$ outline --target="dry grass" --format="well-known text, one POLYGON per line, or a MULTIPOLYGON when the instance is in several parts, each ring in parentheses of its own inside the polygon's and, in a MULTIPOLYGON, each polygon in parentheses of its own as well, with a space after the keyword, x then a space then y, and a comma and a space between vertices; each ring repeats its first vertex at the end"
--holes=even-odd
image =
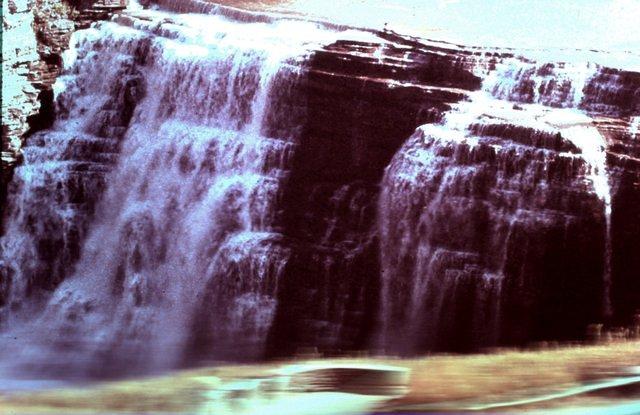
POLYGON ((528 351, 504 351, 492 354, 465 356, 438 356, 433 358, 401 362, 411 368, 410 392, 394 404, 399 406, 470 400, 485 402, 500 401, 532 394, 543 393, 578 385, 584 382, 619 375, 628 367, 640 365, 640 342, 635 341, 593 346, 580 346, 562 347, 552 350, 528 351))
MULTIPOLYGON (((598 345, 568 345, 528 351, 509 349, 496 350, 491 353, 468 355, 448 355, 440 354, 418 359, 368 359, 378 362, 410 369, 409 392, 401 398, 391 401, 384 407, 388 410, 426 408, 439 408, 446 410, 487 405, 493 403, 514 401, 561 391, 590 382, 627 375, 629 367, 640 366, 640 341, 621 341, 598 345)), ((596 405, 610 402, 609 398, 594 396, 571 397, 529 404, 525 408, 544 408, 567 404, 587 403, 596 405)))

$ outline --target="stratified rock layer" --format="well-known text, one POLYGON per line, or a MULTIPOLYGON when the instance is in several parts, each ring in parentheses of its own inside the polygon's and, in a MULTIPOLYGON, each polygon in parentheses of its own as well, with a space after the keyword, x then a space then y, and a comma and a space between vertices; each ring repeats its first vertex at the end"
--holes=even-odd
POLYGON ((107 19, 116 11, 124 9, 125 1, 117 1, 117 5, 104 0, 92 1, 36 0, 10 0, 3 3, 3 43, 2 132, 2 176, 0 180, 0 198, 4 207, 5 189, 12 175, 14 167, 21 159, 21 149, 28 134, 50 127, 55 119, 53 86, 63 67, 63 52, 69 48, 69 43, 72 33, 78 28, 87 28, 92 21, 107 19))
POLYGON ((444 57, 438 49, 415 44, 383 33, 390 41, 371 43, 340 41, 314 53, 307 63, 308 73, 302 92, 307 112, 307 119, 292 164, 290 176, 281 204, 285 234, 292 239, 293 253, 282 281, 277 314, 269 344, 271 354, 289 354, 301 345, 316 346, 324 350, 356 349, 367 348, 375 329, 379 299, 379 259, 376 226, 378 184, 391 158, 418 125, 438 121, 451 104, 464 97, 463 90, 479 88, 480 79, 471 73, 473 61, 449 49, 444 57))

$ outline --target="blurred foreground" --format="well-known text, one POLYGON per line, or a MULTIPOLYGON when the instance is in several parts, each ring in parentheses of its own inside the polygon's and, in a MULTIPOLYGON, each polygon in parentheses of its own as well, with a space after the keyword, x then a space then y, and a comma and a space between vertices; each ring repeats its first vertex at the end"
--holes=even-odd
POLYGON ((439 355, 410 360, 371 358, 348 358, 332 359, 300 358, 292 361, 240 366, 224 366, 177 372, 160 377, 70 386, 51 385, 41 381, 12 383, 0 379, 0 406, 3 414, 258 414, 309 414, 436 413, 483 413, 640 414, 640 341, 590 346, 576 346, 530 351, 514 351, 504 350, 489 354, 461 356, 439 355))

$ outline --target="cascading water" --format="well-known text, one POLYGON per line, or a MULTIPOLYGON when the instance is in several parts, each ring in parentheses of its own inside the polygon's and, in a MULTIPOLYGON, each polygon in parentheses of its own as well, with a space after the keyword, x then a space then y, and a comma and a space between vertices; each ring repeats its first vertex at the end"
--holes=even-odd
MULTIPOLYGON (((10 276, 11 285, 4 288, 12 316, 4 319, 11 336, 32 344, 20 352, 31 365, 73 373, 97 373, 168 368, 197 359, 259 357, 274 314, 278 281, 289 254, 274 226, 275 203, 299 129, 303 108, 286 106, 286 93, 301 78, 305 55, 319 44, 331 42, 336 33, 311 22, 296 21, 237 23, 218 16, 170 14, 148 10, 127 13, 116 20, 76 33, 66 75, 57 84, 60 112, 66 114, 53 129, 30 139, 24 165, 16 172, 18 186, 10 195, 9 227, 2 240, 5 280, 10 276), (48 289, 60 284, 34 322, 27 302, 41 303, 32 294, 37 288, 48 289), (33 321, 19 329, 10 320, 26 315, 33 321), (105 181, 105 175, 117 156, 117 162, 105 181), (92 181, 93 171, 99 172, 99 183, 92 181), (51 242, 48 235, 63 235, 51 242), (43 274, 55 270, 54 279, 43 274)), ((4 356, 20 354, 13 348, 5 348, 4 356)))
POLYGON ((631 117, 630 122, 630 132, 633 137, 636 138, 640 136, 640 116, 635 116, 637 117, 631 117))
MULTIPOLYGON (((537 317, 541 308, 560 309, 563 299, 577 303, 594 297, 580 289, 570 294, 553 294, 559 298, 539 299, 549 278, 556 278, 556 286, 570 285, 564 273, 584 274, 584 286, 591 286, 601 293, 603 314, 610 315, 611 195, 606 165, 606 143, 588 116, 578 110, 586 83, 596 70, 590 65, 550 64, 536 65, 512 59, 500 64, 486 75, 481 91, 474 92, 447 114, 441 124, 422 126, 396 155, 384 175, 379 205, 382 269, 382 305, 379 344, 391 352, 412 353, 425 349, 466 350, 480 346, 522 341, 528 332, 541 339, 560 334, 550 321, 547 328, 537 317), (574 250, 588 249, 576 240, 576 234, 591 233, 602 241, 601 259, 593 262, 599 282, 581 265, 573 265, 568 241, 575 241, 574 250), (580 191, 595 196, 579 197, 580 191)), ((583 315, 563 316, 574 325, 586 324, 583 315)))
POLYGON ((531 102, 553 107, 559 107, 568 109, 550 111, 542 109, 531 111, 533 118, 545 128, 551 127, 578 148, 587 166, 586 178, 591 181, 595 193, 604 203, 605 229, 605 238, 602 307, 605 316, 610 317, 613 313, 611 301, 611 224, 612 204, 611 187, 607 169, 606 140, 594 125, 592 118, 577 109, 582 106, 585 90, 587 89, 589 80, 596 77, 598 72, 597 65, 591 63, 581 64, 562 63, 558 64, 548 63, 517 71, 516 82, 517 87, 510 89, 531 91, 531 94, 525 94, 524 101, 522 95, 504 95, 503 81, 498 80, 505 76, 494 77, 488 82, 492 85, 488 88, 495 97, 521 102, 531 102), (529 74, 524 78, 523 73, 529 74))
MULTIPOLYGON (((56 85, 58 90, 65 85, 66 91, 58 100, 58 119, 54 129, 31 136, 23 152, 24 164, 16 170, 10 189, 5 233, 0 243, 1 251, 3 291, 1 296, 6 304, 1 313, 4 325, 12 325, 9 320, 31 312, 16 313, 17 310, 36 307, 41 303, 43 291, 53 289, 70 271, 79 255, 80 246, 96 201, 105 185, 105 176, 116 160, 120 140, 131 118, 133 109, 143 93, 142 77, 133 55, 121 52, 128 47, 135 49, 133 42, 121 42, 120 48, 102 50, 97 29, 85 32, 82 39, 77 39, 85 46, 95 43, 96 47, 82 50, 82 57, 56 85), (94 69, 103 76, 97 77, 93 74, 94 69)), ((74 60, 71 52, 66 60, 74 60)))
POLYGON ((568 63, 548 63, 544 64, 526 63, 516 58, 500 64, 494 72, 490 73, 485 82, 485 90, 498 98, 521 103, 538 103, 546 106, 564 108, 578 107, 582 100, 583 90, 588 79, 596 73, 596 65, 588 63, 580 65, 568 63))
POLYGON ((0 256, 1 365, 72 375, 133 374, 224 359, 240 360, 293 354, 300 346, 331 352, 367 348, 375 341, 388 352, 419 353, 429 350, 466 351, 492 345, 581 338, 586 325, 637 301, 634 250, 640 242, 631 219, 637 214, 639 73, 574 62, 538 64, 505 50, 475 48, 403 36, 390 31, 375 32, 316 23, 297 15, 245 11, 198 0, 157 0, 75 34, 63 76, 56 83, 57 119, 53 128, 30 136, 9 189, 0 256))

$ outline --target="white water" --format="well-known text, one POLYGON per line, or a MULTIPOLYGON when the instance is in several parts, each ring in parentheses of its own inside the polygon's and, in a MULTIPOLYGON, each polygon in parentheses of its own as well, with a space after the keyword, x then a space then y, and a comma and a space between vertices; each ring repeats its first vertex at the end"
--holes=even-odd
MULTIPOLYGON (((592 119, 579 109, 586 84, 596 69, 589 63, 542 65, 511 59, 486 74, 479 69, 478 74, 484 77, 482 89, 469 94, 467 100, 454 105, 439 125, 423 125, 397 154, 386 172, 379 204, 379 226, 381 234, 382 282, 380 345, 390 351, 408 352, 420 341, 433 345, 444 332, 456 331, 451 322, 456 311, 446 306, 447 301, 455 301, 466 280, 476 278, 474 299, 473 312, 470 316, 473 335, 490 344, 496 341, 502 317, 501 303, 508 244, 514 224, 530 223, 531 231, 553 221, 553 214, 534 204, 546 200, 546 188, 552 183, 536 183, 537 167, 522 148, 507 142, 494 145, 498 167, 507 162, 527 166, 518 176, 497 174, 494 193, 506 192, 504 198, 517 198, 516 210, 496 204, 491 211, 493 227, 483 236, 492 250, 481 255, 496 259, 475 275, 474 249, 458 251, 435 242, 437 229, 446 228, 452 245, 461 244, 457 235, 467 235, 465 243, 474 237, 472 228, 465 228, 476 214, 462 195, 463 186, 473 186, 472 178, 481 173, 483 164, 453 162, 471 155, 481 139, 469 131, 473 125, 516 125, 551 136, 557 134, 577 147, 580 153, 562 153, 562 157, 583 159, 586 167, 583 177, 588 187, 601 201, 605 223, 602 286, 603 315, 611 316, 611 190, 607 168, 605 139, 594 125, 592 119), (442 221, 462 221, 463 227, 447 227, 442 221), (414 263, 407 270, 402 268, 406 262, 414 263), (537 196, 530 200, 526 195, 533 192, 537 196), (458 262, 467 263, 459 271, 458 262), (529 182, 537 184, 532 188, 527 187, 529 182), (470 218, 465 222, 459 218, 470 218)), ((546 150, 538 150, 533 159, 551 161, 546 150)))
MULTIPOLYGON (((214 15, 180 15, 138 9, 129 11, 114 21, 74 35, 74 47, 64 59, 68 72, 54 87, 64 115, 53 130, 39 134, 25 151, 25 164, 15 172, 20 189, 12 193, 14 209, 2 244, 3 256, 17 274, 9 293, 9 326, 14 328, 35 317, 37 321, 6 332, 6 339, 19 338, 18 346, 7 347, 2 357, 82 373, 92 368, 150 370, 179 366, 194 353, 198 359, 260 356, 277 306, 275 295, 289 255, 274 224, 275 205, 300 128, 300 108, 290 108, 282 98, 303 73, 300 68, 310 50, 340 38, 371 40, 372 36, 355 32, 338 32, 310 22, 244 14, 242 23, 214 15), (52 267, 58 280, 67 277, 43 309, 27 300, 52 267), (77 193, 101 195, 95 221, 85 224, 93 212, 77 207, 77 193), (142 96, 129 125, 119 124, 120 111, 134 94, 142 96), (41 258, 41 253, 57 243, 65 246, 59 258, 41 258), (68 239, 80 240, 79 262, 68 239), (64 234, 63 242, 46 240, 52 234, 64 234), (95 178, 87 178, 86 169, 95 172, 95 178)), ((383 280, 382 297, 384 342, 422 337, 453 326, 455 313, 445 319, 459 289, 474 283, 470 329, 480 344, 494 344, 498 339, 507 242, 516 223, 543 227, 554 220, 551 212, 537 213, 523 197, 514 211, 498 206, 491 219, 504 222, 483 237, 496 240, 483 255, 454 247, 439 247, 424 236, 448 220, 474 214, 456 192, 474 185, 474 166, 449 166, 433 149, 468 156, 482 141, 468 132, 470 124, 510 123, 549 133, 559 132, 582 151, 562 155, 586 161, 585 185, 602 201, 606 220, 604 305, 609 310, 611 192, 606 167, 605 140, 578 109, 585 83, 597 67, 576 63, 546 67, 515 59, 506 61, 484 79, 483 91, 469 93, 469 100, 455 105, 441 125, 426 126, 396 157, 403 167, 388 173, 379 210, 408 208, 405 217, 381 219, 383 280), (417 201, 425 206, 418 223, 413 223, 415 202, 409 198, 444 171, 432 199, 417 201), (417 256, 406 285, 395 286, 399 260, 417 256), (393 308, 405 308, 409 328, 392 334, 393 308), (395 289, 410 293, 401 302, 393 298, 395 289), (432 319, 427 329, 423 326, 425 315, 432 319), (433 278, 444 269, 447 278, 433 278)), ((513 179, 501 176, 496 179, 508 198, 536 177, 534 166, 513 179)), ((453 240, 470 229, 448 225, 453 240)), ((543 200, 546 182, 531 192, 543 200)), ((330 242, 336 222, 328 228, 323 242, 330 242)), ((335 212, 347 187, 335 194, 335 212)), ((373 55, 382 63, 383 45, 373 55)), ((504 149, 519 151, 517 142, 504 149)))
POLYGON ((640 116, 635 116, 637 117, 631 117, 630 124, 630 134, 632 135, 634 139, 639 139, 640 137, 640 116))
POLYGON ((515 110, 504 103, 492 103, 482 92, 478 93, 484 116, 495 117, 505 122, 510 122, 528 126, 537 130, 558 132, 577 147, 588 167, 585 178, 590 181, 593 190, 603 203, 604 207, 605 225, 603 288, 603 310, 606 317, 613 313, 611 301, 611 231, 612 193, 607 164, 606 150, 608 145, 605 138, 594 125, 593 119, 578 108, 584 96, 584 89, 589 79, 596 74, 595 64, 587 63, 571 63, 555 64, 546 79, 540 76, 539 69, 545 65, 527 65, 523 67, 513 63, 507 64, 508 69, 505 76, 504 68, 500 67, 485 80, 482 89, 499 98, 508 98, 517 102, 523 102, 515 91, 523 73, 530 71, 534 94, 532 102, 545 105, 524 105, 521 110, 515 110), (564 99, 557 99, 557 88, 548 87, 551 81, 555 85, 564 83, 566 87, 564 99), (540 96, 539 89, 546 87, 548 97, 540 96), (559 107, 564 109, 551 109, 546 106, 559 107))
MULTIPOLYGON (((57 289, 37 319, 17 329, 15 321, 5 338, 18 337, 21 345, 4 349, 2 357, 70 374, 169 369, 190 360, 190 345, 198 342, 197 358, 259 357, 275 312, 277 284, 289 253, 279 245, 280 235, 273 227, 274 205, 299 131, 300 109, 283 106, 280 98, 301 75, 301 66, 310 50, 339 38, 369 36, 357 33, 339 33, 310 22, 297 21, 238 23, 219 16, 170 14, 158 11, 132 10, 114 21, 74 34, 72 49, 65 57, 66 76, 61 77, 55 88, 66 119, 58 120, 54 131, 41 134, 47 146, 26 149, 26 164, 15 172, 24 185, 11 203, 21 206, 2 240, 3 252, 17 272, 9 301, 17 311, 10 318, 34 318, 26 303, 33 279, 26 274, 36 255, 37 238, 20 217, 30 209, 43 217, 52 216, 64 226, 74 223, 72 205, 35 197, 52 173, 54 182, 66 183, 70 171, 55 169, 65 148, 73 149, 74 137, 102 143, 124 131, 113 131, 114 110, 97 111, 134 92, 111 88, 121 79, 136 79, 136 93, 142 96, 119 147, 118 163, 105 180, 108 184, 80 249, 80 258, 67 279, 57 289), (46 213, 47 205, 64 212, 46 213), (41 207, 25 203, 40 199, 41 207)), ((89 185, 85 192, 96 192, 98 188, 89 185)), ((68 260, 61 267, 71 269, 68 260)))
POLYGON ((595 192, 604 204, 605 226, 605 239, 603 285, 603 310, 605 316, 610 317, 613 312, 611 300, 611 257, 612 253, 611 230, 612 198, 610 180, 608 175, 606 150, 607 144, 605 139, 595 126, 590 125, 591 121, 586 115, 582 121, 576 120, 576 125, 566 126, 560 129, 562 135, 578 147, 582 151, 582 156, 589 166, 589 170, 586 176, 592 183, 595 192))

